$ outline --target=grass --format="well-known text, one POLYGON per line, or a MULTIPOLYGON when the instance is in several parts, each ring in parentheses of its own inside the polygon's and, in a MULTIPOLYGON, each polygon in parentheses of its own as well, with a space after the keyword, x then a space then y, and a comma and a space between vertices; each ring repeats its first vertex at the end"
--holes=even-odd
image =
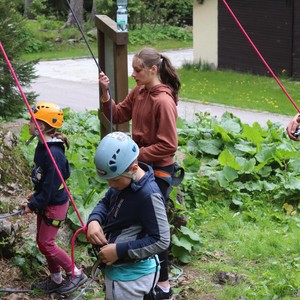
MULTIPOLYGON (((294 106, 275 80, 271 77, 241 73, 228 70, 219 71, 201 70, 187 65, 177 71, 182 83, 180 94, 181 100, 193 100, 200 101, 204 103, 216 103, 246 109, 250 109, 280 114, 285 115, 294 116, 297 112, 294 106)), ((284 78, 279 79, 292 99, 300 105, 299 90, 299 82, 284 78)), ((134 80, 130 77, 129 82, 129 87, 132 88, 135 84, 134 80)))
MULTIPOLYGON (((81 58, 92 57, 92 56, 84 42, 79 42, 72 45, 68 45, 68 48, 64 45, 58 45, 54 48, 40 52, 36 53, 28 53, 23 55, 21 59, 28 60, 32 60, 39 59, 40 61, 49 60, 63 59, 76 58, 81 58)), ((180 41, 169 41, 165 40, 160 42, 159 44, 142 44, 128 45, 128 53, 134 53, 144 47, 153 47, 160 51, 161 50, 175 49, 182 48, 191 48, 193 43, 187 42, 183 43, 180 41)), ((97 46, 95 42, 89 42, 92 51, 96 58, 98 52, 97 46)))
POLYGON ((299 265, 300 238, 298 234, 299 219, 291 216, 283 215, 277 204, 267 203, 260 205, 252 204, 242 212, 236 213, 223 203, 207 202, 202 207, 202 221, 197 225, 199 234, 204 241, 203 252, 194 256, 193 267, 199 270, 201 283, 195 283, 192 287, 196 296, 188 299, 206 299, 203 295, 213 295, 219 300, 245 299, 249 300, 266 299, 299 299, 300 294, 299 285, 300 280, 299 265), (216 274, 221 271, 227 272, 239 279, 235 281, 229 280, 222 285, 216 282, 216 274), (249 218, 249 210, 254 218, 249 218))
MULTIPOLYGON (((180 98, 200 100, 206 103, 215 103, 233 106, 242 108, 259 110, 288 115, 294 115, 296 112, 294 107, 276 81, 271 77, 248 74, 230 71, 203 71, 193 68, 189 69, 183 68, 179 72, 182 83, 182 88, 180 94, 180 98)), ((294 101, 300 103, 299 94, 299 82, 294 81, 281 77, 280 81, 294 101)))

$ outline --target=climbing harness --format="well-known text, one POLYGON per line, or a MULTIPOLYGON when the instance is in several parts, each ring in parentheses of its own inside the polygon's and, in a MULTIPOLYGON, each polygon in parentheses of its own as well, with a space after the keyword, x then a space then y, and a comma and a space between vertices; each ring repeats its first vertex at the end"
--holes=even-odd
POLYGON ((180 167, 175 161, 174 166, 174 171, 173 175, 161 169, 155 169, 153 170, 155 177, 159 178, 163 180, 170 186, 178 186, 182 181, 184 177, 185 173, 185 171, 183 167, 180 167))
POLYGON ((246 38, 254 49, 255 51, 266 67, 277 83, 286 95, 290 101, 294 106, 299 113, 300 113, 300 109, 299 108, 295 102, 289 94, 283 85, 275 74, 262 55, 252 40, 249 36, 246 31, 243 27, 234 13, 226 1, 227 0, 222 0, 223 4, 224 4, 235 21, 245 36, 246 38))
POLYGON ((58 227, 58 228, 62 226, 64 224, 65 220, 60 220, 49 218, 46 216, 44 212, 41 213, 43 214, 41 214, 44 221, 48 226, 58 227))
POLYGON ((174 174, 172 178, 172 186, 178 186, 182 181, 184 177, 185 173, 185 171, 183 167, 181 167, 176 163, 174 163, 174 174))
POLYGON ((12 213, 8 213, 3 215, 0 215, 0 219, 4 219, 9 217, 17 215, 21 215, 24 214, 24 210, 23 208, 17 211, 12 213))

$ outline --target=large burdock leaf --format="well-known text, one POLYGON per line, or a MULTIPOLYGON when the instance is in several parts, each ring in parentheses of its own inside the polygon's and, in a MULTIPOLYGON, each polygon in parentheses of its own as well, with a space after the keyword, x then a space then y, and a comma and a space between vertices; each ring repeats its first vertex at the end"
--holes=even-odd
POLYGON ((221 136, 223 140, 223 141, 228 142, 232 141, 232 137, 231 139, 230 135, 227 130, 223 128, 220 126, 216 125, 214 128, 215 133, 218 134, 218 133, 222 135, 221 136))
POLYGON ((241 157, 237 157, 236 160, 241 167, 242 165, 242 172, 245 173, 249 173, 253 172, 254 168, 256 164, 256 160, 254 158, 248 159, 241 157))
POLYGON ((215 155, 219 155, 219 154, 221 151, 220 146, 223 144, 218 140, 200 140, 198 143, 198 147, 200 151, 208 154, 215 155))
POLYGON ((242 170, 242 166, 237 162, 235 156, 227 149, 226 149, 222 151, 218 158, 219 161, 222 166, 227 166, 232 168, 235 170, 242 170))
POLYGON ((246 124, 244 124, 243 129, 242 137, 256 145, 258 145, 264 142, 263 131, 261 127, 258 123, 254 123, 252 127, 250 125, 246 124))
POLYGON ((217 178, 220 186, 225 188, 228 187, 229 183, 234 181, 234 180, 238 178, 238 174, 236 170, 232 169, 231 167, 225 166, 222 170, 217 173, 217 178))

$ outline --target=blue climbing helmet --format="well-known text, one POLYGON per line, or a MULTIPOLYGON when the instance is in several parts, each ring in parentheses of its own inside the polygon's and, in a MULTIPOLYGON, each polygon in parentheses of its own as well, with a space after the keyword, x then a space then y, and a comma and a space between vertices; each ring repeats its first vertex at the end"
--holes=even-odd
POLYGON ((100 142, 96 150, 94 161, 96 167, 97 173, 101 178, 106 179, 111 179, 118 176, 123 175, 129 177, 126 171, 129 166, 135 161, 139 154, 139 149, 137 145, 129 136, 122 132, 114 132, 105 136, 100 142))

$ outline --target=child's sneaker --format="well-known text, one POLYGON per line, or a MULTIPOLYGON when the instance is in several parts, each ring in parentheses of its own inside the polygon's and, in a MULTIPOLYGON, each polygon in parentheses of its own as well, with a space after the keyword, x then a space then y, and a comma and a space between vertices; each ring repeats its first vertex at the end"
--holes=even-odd
POLYGON ((78 287, 85 283, 86 282, 88 278, 83 271, 81 274, 82 275, 74 276, 73 279, 71 274, 68 274, 63 282, 62 286, 57 290, 57 292, 63 295, 65 294, 69 294, 73 292, 78 289, 78 287))
POLYGON ((153 299, 158 300, 166 300, 173 299, 172 297, 173 293, 171 287, 169 291, 170 292, 164 292, 160 287, 156 285, 155 288, 155 298, 153 299))
POLYGON ((41 281, 32 283, 31 288, 32 289, 36 289, 41 290, 45 293, 51 293, 56 292, 61 286, 62 288, 63 282, 59 284, 58 284, 53 281, 52 281, 50 277, 45 278, 47 279, 41 281))

